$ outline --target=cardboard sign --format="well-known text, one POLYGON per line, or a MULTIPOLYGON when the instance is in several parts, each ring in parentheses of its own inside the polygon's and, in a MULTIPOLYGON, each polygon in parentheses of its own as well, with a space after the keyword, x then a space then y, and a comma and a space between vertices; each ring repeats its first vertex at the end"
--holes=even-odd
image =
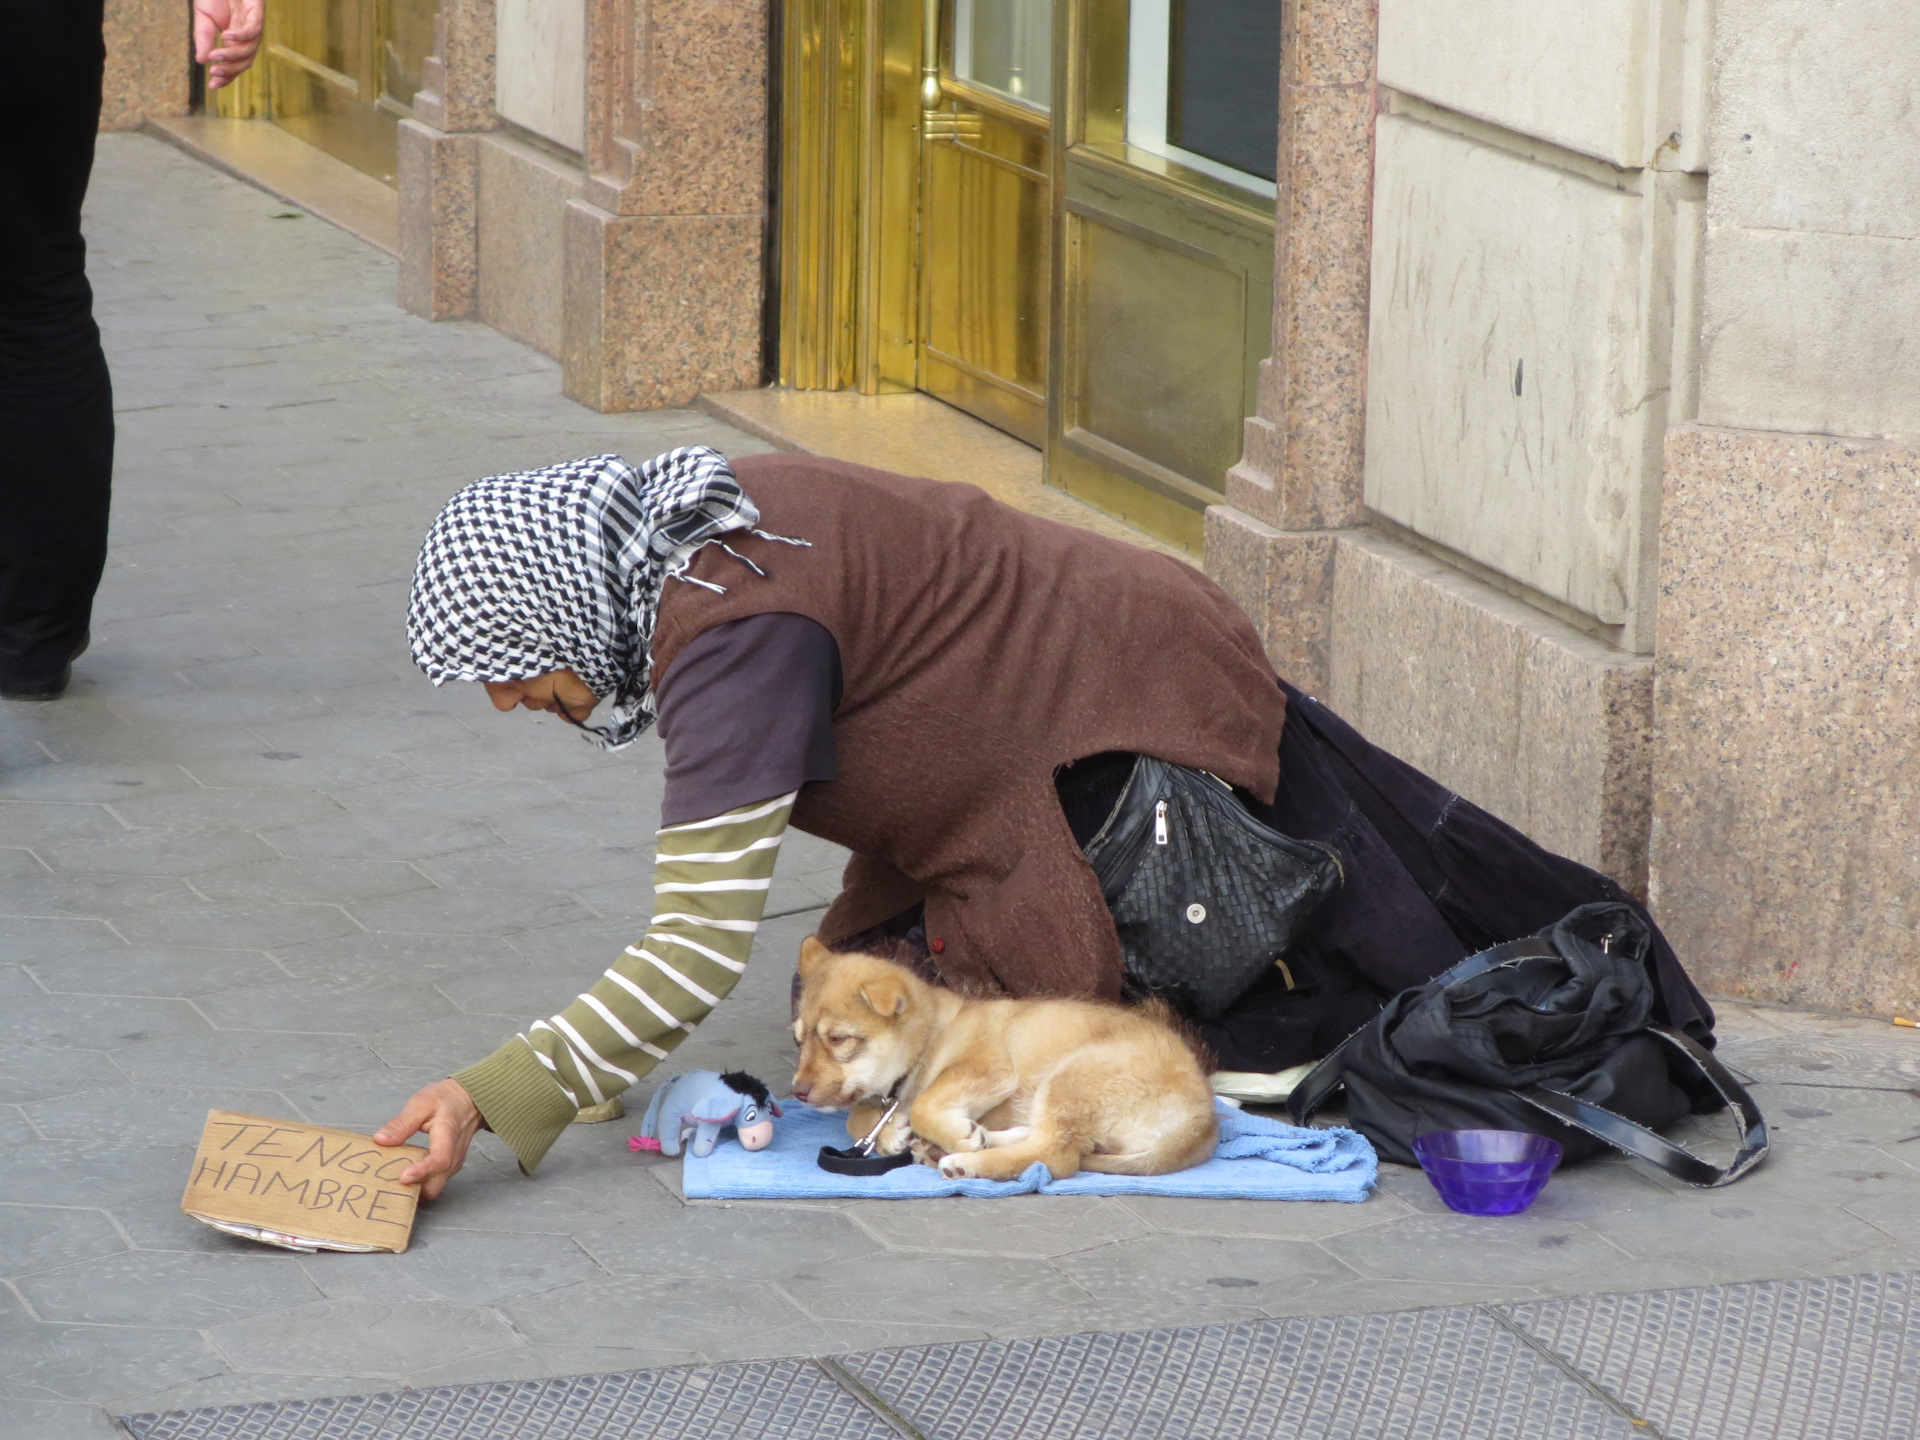
POLYGON ((414 1146, 380 1147, 367 1136, 301 1122, 210 1110, 181 1207, 184 1212, 215 1227, 286 1248, 404 1251, 408 1245, 419 1185, 398 1183, 397 1176, 428 1152, 414 1146))

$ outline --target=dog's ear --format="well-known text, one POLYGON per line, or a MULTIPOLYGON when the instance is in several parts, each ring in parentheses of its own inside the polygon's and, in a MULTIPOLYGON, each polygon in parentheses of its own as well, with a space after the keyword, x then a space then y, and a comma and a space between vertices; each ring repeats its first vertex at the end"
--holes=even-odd
POLYGON ((901 978, 891 975, 884 975, 871 978, 859 991, 860 998, 878 1015, 884 1018, 898 1016, 906 1010, 909 998, 906 985, 901 978))
POLYGON ((802 940, 799 956, 798 968, 803 981, 810 980, 816 975, 825 962, 831 958, 833 953, 814 936, 808 936, 802 940))

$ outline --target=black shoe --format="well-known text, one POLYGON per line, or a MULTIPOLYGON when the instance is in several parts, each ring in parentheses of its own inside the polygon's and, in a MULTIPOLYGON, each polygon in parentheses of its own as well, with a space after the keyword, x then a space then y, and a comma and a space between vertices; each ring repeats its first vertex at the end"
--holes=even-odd
POLYGON ((12 701, 50 701, 60 698, 67 689, 73 668, 68 664, 55 674, 30 677, 25 676, 0 680, 0 699, 12 701))
MULTIPOLYGON (((57 672, 47 675, 14 677, 0 680, 0 699, 15 701, 51 701, 62 697, 70 683, 72 668, 70 661, 57 672)), ((88 649, 90 642, 90 631, 83 636, 70 657, 76 659, 88 649)))

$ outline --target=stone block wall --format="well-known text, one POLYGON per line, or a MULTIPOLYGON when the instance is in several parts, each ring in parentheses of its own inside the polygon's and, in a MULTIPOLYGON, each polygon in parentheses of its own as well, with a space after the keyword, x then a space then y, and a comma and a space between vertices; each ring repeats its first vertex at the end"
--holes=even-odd
POLYGON ((495 108, 501 117, 575 153, 584 151, 586 128, 585 42, 586 0, 496 0, 495 108))
POLYGON ((1332 599, 1333 665, 1325 700, 1378 745, 1412 759, 1475 802, 1508 820, 1544 846, 1608 873, 1634 893, 1645 894, 1650 792, 1652 664, 1580 633, 1453 567, 1371 531, 1357 531, 1338 541, 1332 599))
POLYGON ((1671 329, 1665 301, 1671 254, 1659 212, 1671 206, 1657 179, 1641 168, 1626 176, 1563 154, 1547 164, 1520 152, 1509 136, 1457 129, 1448 113, 1382 114, 1377 126, 1365 498, 1368 508, 1611 626, 1625 626, 1652 602, 1636 571, 1642 513, 1658 504, 1658 458, 1650 448, 1665 425, 1666 346, 1648 344, 1650 328, 1671 329))
POLYGON ((475 317, 556 359, 565 347, 568 305, 565 236, 569 204, 580 197, 585 181, 579 166, 504 132, 476 138, 476 176, 475 317))
POLYGON ((1705 424, 1766 430, 1871 437, 1920 437, 1920 127, 1920 30, 1907 0, 1856 0, 1816 7, 1800 0, 1719 0, 1713 81, 1712 184, 1708 203, 1700 418, 1705 424))
POLYGON ((1704 93, 1688 79, 1703 67, 1707 40, 1680 0, 1601 0, 1578 6, 1542 6, 1523 0, 1381 0, 1378 73, 1383 105, 1375 146, 1365 498, 1368 509, 1537 594, 1552 612, 1568 606, 1575 627, 1609 626, 1606 639, 1631 654, 1652 650, 1661 436, 1673 415, 1673 371, 1690 363, 1694 238, 1702 222, 1704 148, 1686 139, 1705 128, 1704 93))
POLYGON ((399 232, 398 303, 408 311, 434 320, 471 316, 478 292, 478 136, 445 133, 414 119, 401 121, 398 144, 399 232))

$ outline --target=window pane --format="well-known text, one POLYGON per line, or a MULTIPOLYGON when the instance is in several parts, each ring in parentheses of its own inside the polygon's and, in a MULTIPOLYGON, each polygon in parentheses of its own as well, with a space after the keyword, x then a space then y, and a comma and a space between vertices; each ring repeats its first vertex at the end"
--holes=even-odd
POLYGON ((435 0, 385 0, 380 29, 383 54, 383 93, 404 105, 411 106, 422 83, 425 61, 432 52, 435 0))
POLYGON ((1052 0, 955 0, 954 76, 1045 111, 1050 105, 1052 0))
POLYGON ((1280 0, 1172 0, 1166 138, 1173 146, 1272 182, 1276 175, 1280 42, 1280 0))

